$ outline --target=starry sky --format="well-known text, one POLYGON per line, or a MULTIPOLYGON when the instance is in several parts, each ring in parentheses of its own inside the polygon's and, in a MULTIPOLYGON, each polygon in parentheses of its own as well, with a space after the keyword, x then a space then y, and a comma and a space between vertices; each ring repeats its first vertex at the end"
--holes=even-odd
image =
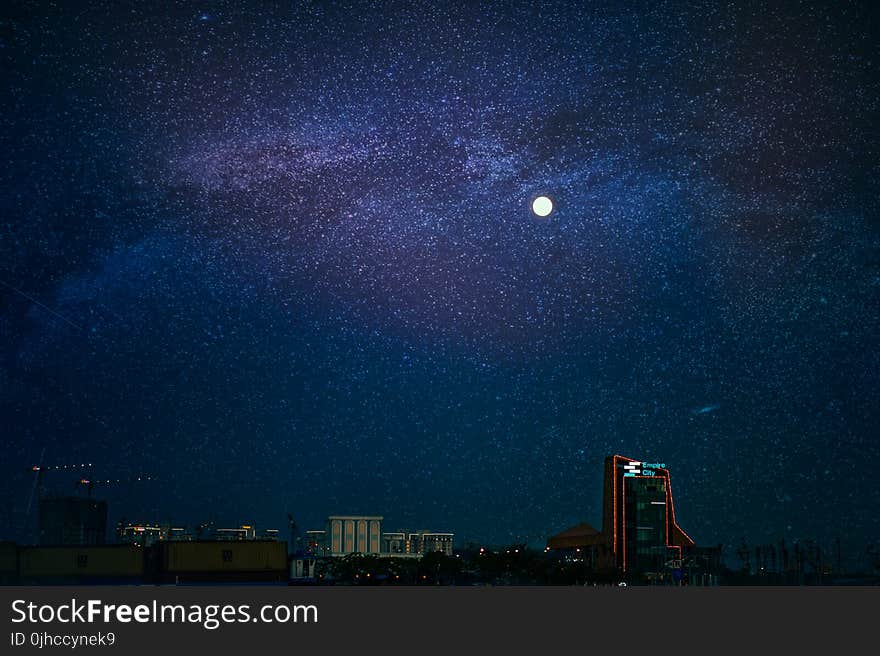
MULTIPOLYGON (((156 476, 158 481, 110 485, 94 493, 110 502, 111 520, 242 523, 285 529, 289 511, 303 528, 322 528, 327 514, 383 514, 386 526, 454 531, 464 541, 535 544, 579 521, 600 524, 602 460, 612 452, 669 464, 680 525, 701 544, 842 538, 852 551, 880 537, 877 493, 880 252, 878 182, 878 12, 868 3, 418 2, 4 3, 0 12, 0 153, 0 499, 3 537, 26 540, 35 517, 26 513, 33 464, 92 463, 95 477, 156 476), (550 196, 555 211, 541 219, 530 210, 538 195, 550 196)), ((46 474, 49 490, 74 494, 72 474, 46 474)))

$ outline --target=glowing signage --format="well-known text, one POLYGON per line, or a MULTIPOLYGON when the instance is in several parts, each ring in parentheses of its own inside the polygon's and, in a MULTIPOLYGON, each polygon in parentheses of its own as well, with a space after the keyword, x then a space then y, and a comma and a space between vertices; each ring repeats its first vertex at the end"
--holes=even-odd
POLYGON ((624 477, 645 476, 656 476, 658 469, 666 469, 665 463, 655 463, 636 461, 632 461, 624 464, 624 477))

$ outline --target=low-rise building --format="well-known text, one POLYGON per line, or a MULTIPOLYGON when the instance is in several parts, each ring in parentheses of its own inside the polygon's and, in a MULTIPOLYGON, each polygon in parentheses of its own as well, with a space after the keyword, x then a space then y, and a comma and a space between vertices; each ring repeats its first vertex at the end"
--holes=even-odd
POLYGON ((342 556, 354 553, 369 554, 379 554, 381 549, 381 516, 344 516, 338 515, 328 517, 328 526, 327 533, 329 541, 329 555, 336 556, 342 556))
POLYGON ((142 546, 148 546, 163 541, 192 541, 193 535, 183 527, 176 527, 164 524, 135 523, 123 522, 116 526, 117 543, 130 544, 136 544, 142 546))
POLYGON ((423 555, 428 553, 439 552, 451 556, 453 552, 453 533, 428 531, 423 531, 414 532, 409 534, 409 552, 414 554, 423 555))
POLYGON ((305 541, 301 551, 307 554, 319 557, 329 555, 329 546, 327 540, 327 530, 307 530, 305 533, 305 541))

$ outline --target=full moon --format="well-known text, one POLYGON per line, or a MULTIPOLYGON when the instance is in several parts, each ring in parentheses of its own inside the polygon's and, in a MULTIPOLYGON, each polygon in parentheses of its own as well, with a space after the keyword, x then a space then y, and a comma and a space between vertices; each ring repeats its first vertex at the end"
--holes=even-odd
POLYGON ((540 217, 548 216, 553 211, 553 203, 547 196, 540 196, 535 198, 532 204, 532 209, 535 214, 540 217))

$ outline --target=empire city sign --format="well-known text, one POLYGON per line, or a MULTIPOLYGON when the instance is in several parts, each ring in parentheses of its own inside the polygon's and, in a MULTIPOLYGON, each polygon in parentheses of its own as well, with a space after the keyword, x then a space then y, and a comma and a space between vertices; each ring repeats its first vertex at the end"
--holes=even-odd
POLYGON ((653 463, 636 461, 632 461, 624 464, 624 477, 645 476, 656 476, 657 474, 656 469, 666 469, 665 463, 653 463))

